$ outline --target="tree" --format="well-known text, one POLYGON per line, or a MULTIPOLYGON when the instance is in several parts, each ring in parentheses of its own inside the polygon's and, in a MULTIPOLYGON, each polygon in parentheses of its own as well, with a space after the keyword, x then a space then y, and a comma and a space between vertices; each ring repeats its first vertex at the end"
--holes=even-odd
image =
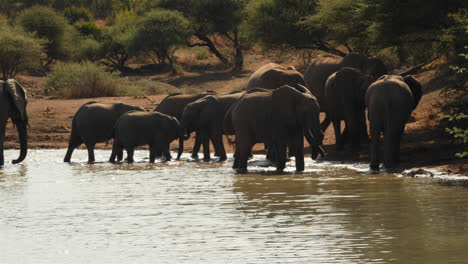
POLYGON ((17 74, 27 70, 37 69, 40 65, 40 60, 44 55, 42 49, 44 41, 34 38, 32 35, 25 32, 21 29, 16 27, 12 27, 6 24, 0 23, 0 71, 2 75, 2 79, 14 78, 17 74))
POLYGON ((166 10, 154 10, 144 15, 145 16, 138 21, 131 43, 132 50, 136 53, 143 52, 150 56, 153 60, 154 63, 156 58, 159 63, 165 63, 167 59, 172 66, 173 61, 173 54, 177 46, 184 45, 187 41, 188 38, 192 33, 188 20, 183 17, 179 12, 166 10))
POLYGON ((214 41, 212 40, 215 35, 221 36, 230 42, 236 53, 235 58, 235 69, 241 69, 243 64, 242 47, 240 38, 239 27, 242 21, 243 13, 243 9, 246 3, 245 0, 160 0, 153 1, 147 0, 139 7, 140 13, 156 8, 162 8, 181 12, 190 22, 193 28, 193 34, 196 39, 196 42, 187 43, 190 47, 199 46, 207 47, 223 64, 229 64, 229 59, 221 53, 214 41))
POLYGON ((285 1, 279 0, 251 0, 246 8, 247 18, 244 25, 250 39, 261 43, 268 46, 276 46, 287 45, 296 48, 318 49, 337 54, 344 55, 344 53, 336 49, 329 43, 324 40, 325 32, 319 27, 309 27, 302 22, 305 18, 315 13, 317 6, 317 1, 303 0, 289 0, 285 1))
POLYGON ((68 55, 66 51, 67 46, 64 40, 65 40, 66 33, 70 28, 65 17, 57 13, 51 8, 39 6, 37 6, 24 10, 16 19, 16 24, 22 27, 26 31, 34 34, 38 37, 47 40, 45 47, 45 51, 47 55, 47 60, 45 65, 48 65, 57 59, 62 59, 67 57, 68 55))
POLYGON ((126 13, 117 18, 115 25, 111 27, 105 28, 102 35, 101 48, 103 56, 107 62, 109 62, 113 66, 121 70, 125 68, 125 65, 130 55, 130 50, 136 29, 137 17, 130 13, 126 13))

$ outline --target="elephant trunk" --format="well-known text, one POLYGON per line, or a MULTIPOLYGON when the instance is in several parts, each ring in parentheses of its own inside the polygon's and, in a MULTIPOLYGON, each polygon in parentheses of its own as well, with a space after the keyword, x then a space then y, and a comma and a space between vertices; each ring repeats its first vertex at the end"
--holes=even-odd
POLYGON ((321 145, 323 138, 323 132, 319 130, 318 135, 316 136, 312 133, 311 129, 307 129, 306 132, 306 138, 311 147, 312 153, 312 159, 316 159, 318 156, 319 153, 322 156, 326 156, 326 154, 321 145))
POLYGON ((26 158, 27 152, 27 144, 28 146, 27 137, 27 122, 21 122, 17 124, 16 124, 20 142, 20 155, 18 158, 18 159, 12 161, 13 164, 16 164, 21 162, 26 158))

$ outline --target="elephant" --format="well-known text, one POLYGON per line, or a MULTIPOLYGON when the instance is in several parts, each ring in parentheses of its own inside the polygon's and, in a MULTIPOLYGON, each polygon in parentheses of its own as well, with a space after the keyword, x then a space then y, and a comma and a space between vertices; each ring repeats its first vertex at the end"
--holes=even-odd
POLYGON ((28 143, 27 136, 27 129, 29 122, 26 109, 27 103, 27 96, 26 91, 20 83, 14 79, 8 79, 6 80, 0 80, 0 167, 4 165, 4 144, 6 129, 6 125, 9 118, 11 118, 12 122, 16 126, 20 142, 20 154, 18 158, 12 161, 13 165, 21 162, 27 157, 27 147, 28 143))
POLYGON ((305 82, 302 74, 295 69, 295 68, 291 66, 287 68, 281 65, 274 63, 269 63, 264 65, 255 71, 250 77, 248 81, 246 90, 250 90, 254 88, 274 89, 278 88, 283 85, 295 86, 296 84, 305 85, 305 82))
POLYGON ((371 143, 370 144, 370 166, 371 170, 379 170, 379 145, 381 131, 384 135, 384 158, 383 163, 386 168, 393 168, 397 166, 399 162, 400 142, 406 123, 410 116, 412 111, 417 107, 422 95, 422 87, 418 80, 410 75, 404 77, 396 75, 384 75, 369 86, 365 96, 365 102, 368 109, 368 117, 370 128, 371 143))
POLYGON ((170 144, 174 139, 179 138, 179 146, 177 158, 178 160, 183 152, 184 142, 184 137, 185 131, 176 118, 156 111, 151 112, 131 111, 121 116, 114 126, 114 140, 110 162, 114 163, 116 157, 126 148, 129 163, 133 162, 134 149, 139 146, 148 145, 150 153, 149 160, 152 164, 156 157, 156 153, 161 152, 167 162, 172 158, 169 151, 170 144))
POLYGON ((341 120, 345 121, 346 131, 351 135, 352 150, 359 150, 360 146, 360 139, 363 134, 367 139, 367 129, 365 115, 365 94, 370 84, 374 82, 374 77, 366 74, 354 68, 345 67, 329 76, 326 82, 325 89, 325 97, 328 108, 328 114, 330 119, 333 124, 335 135, 337 149, 343 149, 345 133, 341 134, 341 120))
POLYGON ((112 134, 114 123, 125 113, 133 110, 144 111, 144 109, 140 107, 122 103, 100 103, 92 101, 81 106, 74 116, 72 122, 72 128, 67 151, 63 162, 70 162, 73 151, 84 142, 88 151, 88 163, 92 164, 95 160, 94 151, 95 144, 99 142, 105 142, 113 138, 113 134, 112 134))
POLYGON ((349 53, 343 58, 335 56, 324 56, 318 59, 308 66, 304 74, 306 86, 317 99, 320 106, 321 112, 325 112, 325 119, 322 121, 321 126, 322 131, 326 130, 330 124, 331 121, 328 115, 328 111, 329 109, 325 95, 325 86, 327 78, 333 73, 338 71, 344 67, 350 67, 358 69, 362 72, 371 76, 375 79, 387 73, 386 67, 380 59, 372 57, 369 58, 358 53, 349 53))
MULTIPOLYGON (((216 92, 209 90, 201 93, 191 94, 187 94, 175 93, 171 94, 164 98, 158 106, 153 110, 178 118, 176 119, 180 122, 186 105, 208 95, 215 95, 216 92)), ((193 158, 197 158, 197 154, 200 148, 201 142, 201 138, 196 134, 195 142, 193 151, 192 156, 193 158)), ((161 156, 161 152, 156 154, 157 157, 161 156)))
POLYGON ((309 92, 303 93, 292 87, 286 85, 274 90, 258 89, 253 89, 245 93, 228 111, 225 116, 223 123, 224 130, 234 130, 236 135, 236 148, 233 167, 237 172, 244 173, 247 171, 247 160, 250 155, 252 147, 259 142, 263 142, 267 146, 274 148, 276 157, 276 167, 278 172, 284 171, 286 160, 286 146, 289 144, 293 148, 296 159, 296 171, 304 171, 304 148, 303 143, 304 131, 309 134, 312 149, 314 153, 321 153, 323 156, 323 151, 320 147, 323 137, 323 133, 320 129, 319 114, 319 106, 315 97, 309 92))
MULTIPOLYGON (((223 161, 227 159, 222 139, 223 131, 223 121, 225 114, 228 110, 244 93, 240 91, 235 91, 227 94, 217 95, 209 95, 187 105, 184 110, 181 121, 181 125, 186 129, 187 137, 194 131, 201 137, 201 141, 203 145, 204 155, 204 161, 209 161, 210 159, 209 141, 211 140, 215 149, 215 153, 219 156, 219 161, 223 161)), ((195 147, 192 156, 197 155, 195 147)))

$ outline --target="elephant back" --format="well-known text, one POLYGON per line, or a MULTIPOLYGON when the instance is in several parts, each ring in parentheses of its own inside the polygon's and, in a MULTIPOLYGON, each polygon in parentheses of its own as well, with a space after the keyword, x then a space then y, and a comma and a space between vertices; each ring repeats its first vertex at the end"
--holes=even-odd
POLYGON ((295 69, 295 68, 291 66, 287 68, 281 65, 274 63, 269 63, 264 65, 254 72, 249 79, 246 90, 250 90, 257 87, 267 89, 274 89, 278 88, 283 85, 289 85, 293 86, 297 84, 306 85, 302 74, 295 69))
POLYGON ((161 101, 161 103, 153 110, 175 117, 179 120, 181 120, 183 113, 184 109, 186 105, 206 96, 216 94, 216 92, 212 91, 206 91, 206 92, 195 94, 181 94, 169 95, 161 101))

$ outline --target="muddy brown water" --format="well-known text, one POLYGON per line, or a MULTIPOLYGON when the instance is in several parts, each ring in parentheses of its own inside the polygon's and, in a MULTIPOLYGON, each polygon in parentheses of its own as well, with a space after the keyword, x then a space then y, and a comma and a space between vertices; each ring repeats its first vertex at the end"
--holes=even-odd
MULTIPOLYGON (((0 263, 426 263, 466 263, 468 256, 468 191, 467 187, 445 186, 426 179, 405 178, 394 174, 367 174, 367 164, 338 164, 306 160, 306 172, 294 174, 294 164, 290 162, 285 174, 274 174, 274 167, 265 167, 264 156, 256 156, 249 162, 249 174, 239 175, 231 169, 232 157, 226 162, 194 162, 184 155, 181 161, 147 164, 147 151, 136 151, 136 163, 115 165, 103 162, 92 165, 86 165, 87 153, 79 149, 73 156, 74 164, 63 164, 65 149, 53 150, 31 150, 25 162, 18 165, 7 164, 0 171, 0 263)), ((110 151, 96 150, 97 161, 107 160, 110 151)), ((17 151, 5 151, 6 160, 16 159, 17 151)))

